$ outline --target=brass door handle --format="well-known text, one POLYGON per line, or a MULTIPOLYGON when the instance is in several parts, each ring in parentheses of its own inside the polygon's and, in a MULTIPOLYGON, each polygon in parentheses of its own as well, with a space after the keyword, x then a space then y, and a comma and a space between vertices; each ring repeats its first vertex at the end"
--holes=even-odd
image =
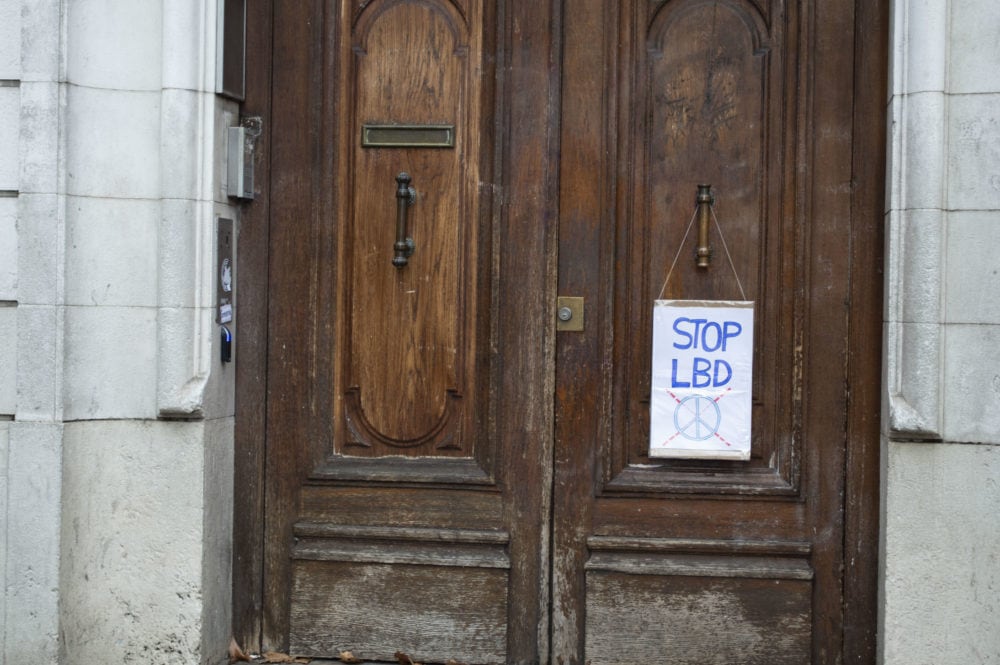
POLYGON ((699 184, 696 198, 698 222, 698 245, 696 251, 696 264, 698 268, 708 268, 711 260, 713 251, 709 243, 709 224, 711 208, 715 198, 711 191, 711 185, 705 184, 699 184))
POLYGON ((398 268, 402 268, 408 264, 408 258, 413 254, 415 246, 413 239, 407 235, 407 229, 408 207, 415 201, 416 195, 414 188, 410 186, 412 176, 402 171, 396 177, 397 187, 396 191, 397 205, 396 238, 393 246, 394 250, 393 265, 398 268))

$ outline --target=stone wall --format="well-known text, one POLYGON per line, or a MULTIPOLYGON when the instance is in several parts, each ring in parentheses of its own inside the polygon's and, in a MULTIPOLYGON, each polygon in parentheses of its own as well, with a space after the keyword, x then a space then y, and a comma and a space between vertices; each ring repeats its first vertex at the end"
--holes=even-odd
POLYGON ((223 663, 229 638, 234 366, 220 364, 215 316, 215 238, 217 217, 238 218, 224 191, 226 127, 238 123, 238 104, 215 95, 217 3, 194 0, 0 0, 0 482, 0 560, 6 571, 0 610, 4 662, 223 663))
POLYGON ((891 69, 887 271, 886 280, 886 398, 883 458, 883 581, 881 611, 881 649, 885 663, 904 665, 959 665, 1000 662, 1000 472, 1000 257, 1000 28, 1000 5, 993 0, 897 0, 893 8, 891 69))
POLYGON ((61 12, 57 3, 4 1, 0 5, 0 267, 0 414, 6 476, 4 549, 5 581, 2 605, 3 652, 5 664, 33 657, 44 663, 54 662, 57 654, 59 577, 62 415, 62 368, 57 359, 62 343, 63 314, 61 306, 64 281, 61 243, 62 207, 60 163, 61 101, 61 12))

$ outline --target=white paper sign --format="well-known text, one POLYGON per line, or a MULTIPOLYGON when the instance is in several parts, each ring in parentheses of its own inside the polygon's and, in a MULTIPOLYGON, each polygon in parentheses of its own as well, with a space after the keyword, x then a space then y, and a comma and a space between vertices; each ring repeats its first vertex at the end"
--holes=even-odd
POLYGON ((650 457, 749 460, 751 446, 751 399, 753 343, 753 302, 656 300, 653 309, 652 388, 651 398, 650 457))

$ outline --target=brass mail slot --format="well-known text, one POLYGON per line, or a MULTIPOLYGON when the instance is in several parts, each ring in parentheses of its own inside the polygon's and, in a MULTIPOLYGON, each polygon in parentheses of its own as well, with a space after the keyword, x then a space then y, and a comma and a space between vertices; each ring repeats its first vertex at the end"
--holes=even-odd
POLYGON ((411 147, 434 148, 454 148, 454 125, 386 125, 364 124, 362 128, 362 147, 401 148, 411 147))

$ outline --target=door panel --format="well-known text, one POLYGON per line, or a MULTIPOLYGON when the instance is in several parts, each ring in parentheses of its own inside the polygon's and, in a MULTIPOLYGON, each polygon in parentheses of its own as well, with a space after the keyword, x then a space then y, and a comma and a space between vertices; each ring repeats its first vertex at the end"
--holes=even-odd
POLYGON ((338 59, 350 65, 338 98, 352 107, 341 127, 350 146, 347 167, 336 178, 349 187, 344 216, 352 221, 338 245, 345 248, 338 291, 344 295, 345 340, 333 345, 343 373, 337 389, 343 413, 335 412, 334 419, 344 427, 335 446, 338 452, 358 456, 471 456, 480 381, 476 374, 477 314, 483 293, 478 287, 479 246, 478 183, 481 152, 490 153, 489 143, 477 140, 481 88, 474 76, 482 68, 481 9, 479 1, 461 7, 444 0, 422 3, 371 2, 358 9, 345 2, 353 12, 337 25, 343 46, 338 59), (358 140, 364 125, 452 127, 454 147, 362 147, 358 140), (408 206, 409 232, 417 247, 407 266, 389 269, 397 209, 396 176, 403 171, 411 176, 416 199, 408 206))
POLYGON ((715 577, 708 579, 695 575, 686 575, 606 571, 588 573, 587 638, 586 648, 587 660, 594 663, 634 664, 658 656, 662 662, 711 664, 750 663, 758 662, 776 665, 799 665, 810 662, 810 585, 808 581, 715 577), (615 634, 614 639, 604 639, 610 628, 615 634))
POLYGON ((531 105, 532 123, 515 120, 528 114, 509 101, 510 90, 545 92, 549 78, 524 62, 551 48, 551 27, 544 7, 526 6, 516 14, 522 38, 534 40, 529 53, 510 52, 511 16, 498 16, 493 5, 476 0, 344 0, 337 2, 274 2, 270 124, 270 247, 261 648, 328 658, 346 649, 365 660, 394 662, 397 650, 423 662, 532 662, 546 651, 547 562, 548 494, 551 488, 551 331, 542 308, 551 286, 551 265, 537 259, 553 254, 554 224, 539 224, 554 171, 549 161, 552 122, 547 105, 531 105), (393 264, 397 217, 397 174, 412 176, 413 203, 405 207, 415 250, 404 267, 393 264), (446 128, 452 140, 429 145, 392 139, 394 128, 446 128), (373 140, 363 138, 364 127, 386 127, 373 140), (510 154, 517 155, 517 170, 504 165, 510 154), (517 192, 501 203, 497 192, 517 192))
POLYGON ((276 1, 270 4, 273 43, 268 54, 266 212, 251 207, 243 223, 263 222, 270 234, 244 234, 267 247, 265 416, 240 421, 264 428, 260 626, 253 639, 260 647, 330 659, 344 649, 370 661, 393 662, 399 650, 422 662, 513 663, 865 663, 865 648, 846 643, 875 598, 842 570, 872 570, 871 523, 857 517, 875 507, 870 462, 877 460, 878 350, 864 338, 878 326, 879 187, 857 185, 878 170, 882 131, 857 130, 865 109, 878 110, 878 68, 854 65, 871 38, 855 32, 872 10, 856 17, 854 0, 658 0, 546 2, 475 0, 276 1), (747 462, 648 458, 652 303, 655 298, 742 299, 756 302, 752 454, 747 462), (693 211, 696 184, 712 183, 721 233, 710 231, 714 254, 709 270, 694 267, 694 234, 683 242, 693 211), (448 128, 449 145, 393 145, 363 140, 364 127, 448 128), (412 175, 414 202, 405 207, 415 250, 403 268, 392 265, 398 208, 396 175, 412 175), (555 333, 555 295, 584 297, 584 331, 555 333))
POLYGON ((624 368, 609 388, 619 399, 614 408, 612 463, 605 481, 616 491, 667 491, 754 494, 795 494, 798 486, 799 439, 793 422, 801 405, 793 356, 777 351, 794 347, 796 309, 803 302, 802 267, 810 258, 799 248, 794 196, 795 121, 804 106, 807 88, 794 88, 785 95, 784 77, 801 65, 798 49, 786 46, 786 23, 798 20, 795 14, 786 17, 782 2, 763 9, 737 0, 710 2, 676 0, 664 3, 622 5, 614 21, 619 31, 599 38, 628 45, 628 55, 620 59, 616 82, 608 84, 610 127, 622 128, 608 138, 624 175, 609 194, 621 202, 607 221, 620 272, 607 281, 615 291, 600 295, 608 300, 617 329, 611 332, 616 363, 624 368), (665 298, 755 301, 755 338, 752 460, 746 463, 672 462, 649 467, 648 446, 652 302, 660 293, 665 298), (697 183, 712 183, 721 238, 714 227, 709 237, 714 250, 710 269, 698 269, 692 259, 694 233, 680 246, 691 220, 697 183))
POLYGON ((566 16, 564 72, 592 72, 563 80, 559 292, 587 301, 587 331, 562 334, 558 339, 553 564, 553 651, 571 663, 774 663, 837 662, 842 653, 844 476, 852 281, 849 239, 869 222, 852 221, 853 5, 847 2, 766 2, 679 0, 643 3, 583 2, 566 16), (652 305, 657 296, 686 299, 744 299, 756 302, 752 453, 750 461, 650 459, 648 452, 652 305), (693 232, 682 247, 699 183, 712 183, 719 228, 711 227, 712 263, 708 270, 695 267, 693 232))

